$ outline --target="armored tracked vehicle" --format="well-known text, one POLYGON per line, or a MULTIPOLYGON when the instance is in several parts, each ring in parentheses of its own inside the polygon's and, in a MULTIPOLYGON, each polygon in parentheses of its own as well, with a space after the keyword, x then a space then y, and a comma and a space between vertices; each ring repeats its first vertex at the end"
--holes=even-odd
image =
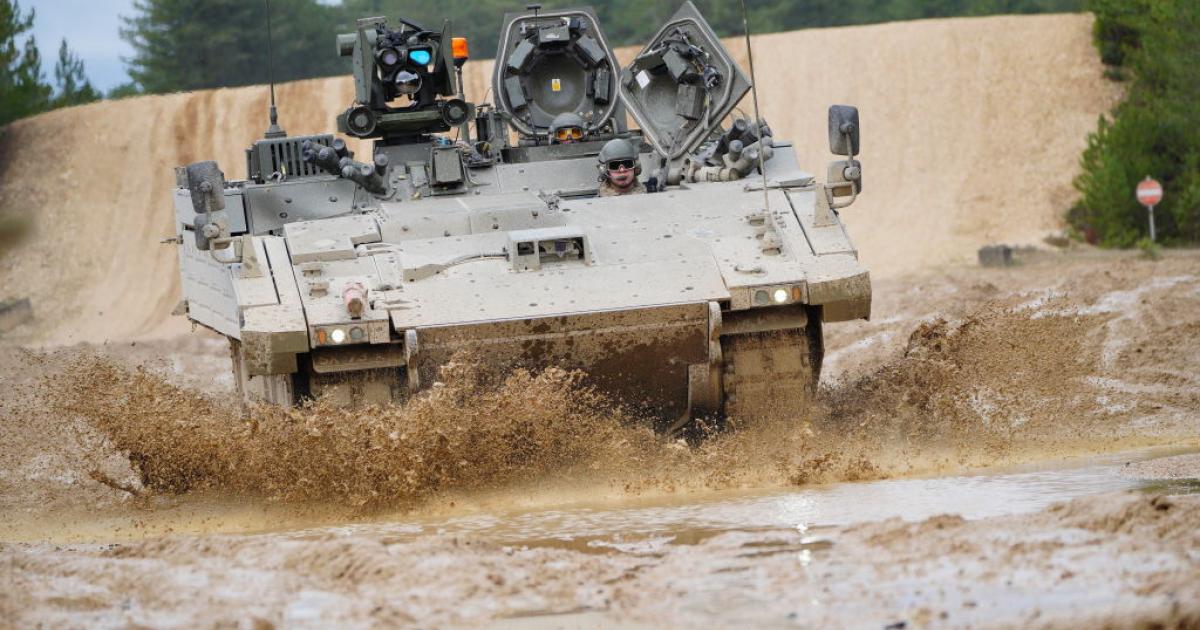
POLYGON ((188 319, 229 337, 238 389, 246 399, 290 405, 322 395, 347 406, 402 400, 432 385, 440 367, 462 349, 491 365, 582 369, 592 384, 674 429, 697 417, 745 415, 763 401, 811 395, 822 363, 822 324, 869 317, 871 284, 838 215, 861 191, 858 114, 854 107, 832 106, 829 115, 830 150, 843 158, 829 163, 822 181, 800 168, 791 142, 775 137, 765 122, 729 116, 752 84, 690 1, 673 16, 628 66, 620 66, 593 10, 534 11, 507 15, 503 24, 489 103, 470 104, 459 88, 468 46, 445 25, 439 30, 375 17, 357 21, 356 32, 337 37, 337 50, 352 60, 357 99, 336 121, 341 135, 373 140, 373 154, 359 161, 343 138, 333 135, 287 136, 275 125, 247 150, 247 179, 230 182, 213 161, 178 168, 175 204, 183 295, 188 319), (603 147, 616 138, 635 148, 639 194, 598 195, 608 165, 597 163, 603 147), (564 136, 560 115, 569 113, 574 127, 564 136))

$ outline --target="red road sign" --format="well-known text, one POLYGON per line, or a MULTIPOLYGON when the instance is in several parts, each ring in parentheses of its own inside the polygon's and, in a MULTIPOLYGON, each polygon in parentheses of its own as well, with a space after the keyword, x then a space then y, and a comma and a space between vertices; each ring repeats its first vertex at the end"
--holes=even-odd
POLYGON ((1138 201, 1143 205, 1149 207, 1157 205, 1163 199, 1163 190, 1161 184, 1152 178, 1148 177, 1137 185, 1136 196, 1138 201))

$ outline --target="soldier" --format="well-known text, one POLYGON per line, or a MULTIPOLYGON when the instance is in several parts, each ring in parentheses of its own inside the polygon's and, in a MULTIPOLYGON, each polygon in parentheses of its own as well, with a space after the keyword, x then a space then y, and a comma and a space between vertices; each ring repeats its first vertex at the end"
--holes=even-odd
POLYGON ((578 115, 571 112, 566 112, 558 115, 553 119, 548 132, 550 144, 569 144, 582 141, 585 136, 585 121, 578 115))
POLYGON ((600 182, 599 196, 603 197, 645 193, 647 189, 637 178, 641 171, 637 150, 630 141, 623 139, 612 139, 604 145, 599 155, 600 182))

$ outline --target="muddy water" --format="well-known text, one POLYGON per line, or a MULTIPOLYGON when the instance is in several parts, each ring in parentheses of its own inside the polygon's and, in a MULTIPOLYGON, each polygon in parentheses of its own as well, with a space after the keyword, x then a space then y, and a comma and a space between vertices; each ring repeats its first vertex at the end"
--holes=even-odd
POLYGON ((468 362, 447 373, 443 386, 407 406, 363 414, 332 409, 260 410, 247 417, 226 404, 224 346, 137 346, 40 352, 0 348, 0 521, 0 566, 11 567, 16 588, 0 589, 0 616, 25 625, 165 626, 171 623, 246 625, 248 615, 292 625, 454 625, 515 616, 526 627, 540 614, 554 626, 645 619, 654 627, 725 624, 882 627, 900 621, 1023 627, 1057 613, 1063 627, 1155 621, 1169 627, 1200 627, 1200 607, 1177 609, 1175 602, 1200 602, 1199 498, 1157 496, 1196 491, 1197 467, 1124 465, 1185 450, 1131 451, 1162 445, 1200 450, 1200 282, 1194 253, 1154 263, 1099 258, 996 272, 972 270, 879 288, 879 319, 829 330, 830 379, 817 407, 745 422, 694 446, 657 437, 559 372, 515 375, 499 384, 477 379, 468 362), (1169 487, 1132 480, 1136 476, 1177 479, 1169 487), (183 357, 160 369, 148 356, 183 357), (1179 609, 1197 623, 1170 623, 1179 609))
MULTIPOLYGON (((338 531, 349 534, 407 537, 434 533, 468 535, 498 542, 531 545, 579 542, 586 548, 629 550, 633 548, 692 542, 723 532, 793 528, 803 531, 897 517, 913 522, 941 514, 957 514, 969 519, 1033 512, 1056 502, 1106 492, 1157 487, 1152 483, 1122 476, 1126 464, 1190 451, 1178 449, 1148 449, 1128 452, 1014 468, 983 471, 959 476, 833 484, 797 490, 762 492, 731 491, 670 499, 624 500, 619 503, 582 501, 549 509, 504 512, 494 511, 420 519, 405 519, 337 527, 338 531)), ((1180 483, 1178 491, 1188 491, 1189 485, 1180 483)))
MULTIPOLYGON (((536 488, 507 491, 493 498, 485 494, 434 501, 419 513, 408 512, 378 515, 365 519, 337 506, 284 504, 201 495, 155 505, 153 509, 102 514, 57 514, 53 520, 14 518, 0 526, 0 541, 19 542, 102 543, 139 540, 179 534, 267 534, 300 539, 329 536, 361 536, 400 542, 429 535, 462 536, 508 545, 561 547, 588 552, 653 553, 669 545, 693 544, 726 532, 753 532, 786 529, 806 533, 843 525, 895 518, 917 521, 941 514, 956 514, 968 519, 1034 512, 1059 501, 1108 492, 1140 489, 1163 490, 1161 482, 1140 481, 1121 474, 1127 463, 1198 451, 1194 449, 1158 448, 973 472, 963 475, 820 485, 788 490, 740 490, 635 498, 619 495, 597 496, 594 490, 536 488)), ((1173 493, 1200 492, 1195 483, 1179 482, 1168 489, 1173 493)))

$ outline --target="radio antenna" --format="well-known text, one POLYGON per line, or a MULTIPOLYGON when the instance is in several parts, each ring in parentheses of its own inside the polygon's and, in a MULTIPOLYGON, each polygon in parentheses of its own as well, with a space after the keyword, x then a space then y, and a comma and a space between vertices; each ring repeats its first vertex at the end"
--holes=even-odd
POLYGON ((760 143, 758 154, 759 169, 762 176, 762 181, 764 204, 764 212, 769 212, 769 197, 764 164, 764 148, 761 143, 763 136, 763 122, 760 114, 757 90, 757 82, 755 72, 752 48, 745 0, 740 1, 746 47, 751 77, 751 85, 756 123, 760 143))
POLYGON ((270 101, 269 118, 270 124, 268 129, 263 136, 268 139, 286 137, 286 133, 278 124, 278 117, 276 105, 275 88, 273 73, 273 56, 270 0, 265 0, 268 41, 268 54, 267 58, 268 68, 268 77, 270 89, 270 101))

